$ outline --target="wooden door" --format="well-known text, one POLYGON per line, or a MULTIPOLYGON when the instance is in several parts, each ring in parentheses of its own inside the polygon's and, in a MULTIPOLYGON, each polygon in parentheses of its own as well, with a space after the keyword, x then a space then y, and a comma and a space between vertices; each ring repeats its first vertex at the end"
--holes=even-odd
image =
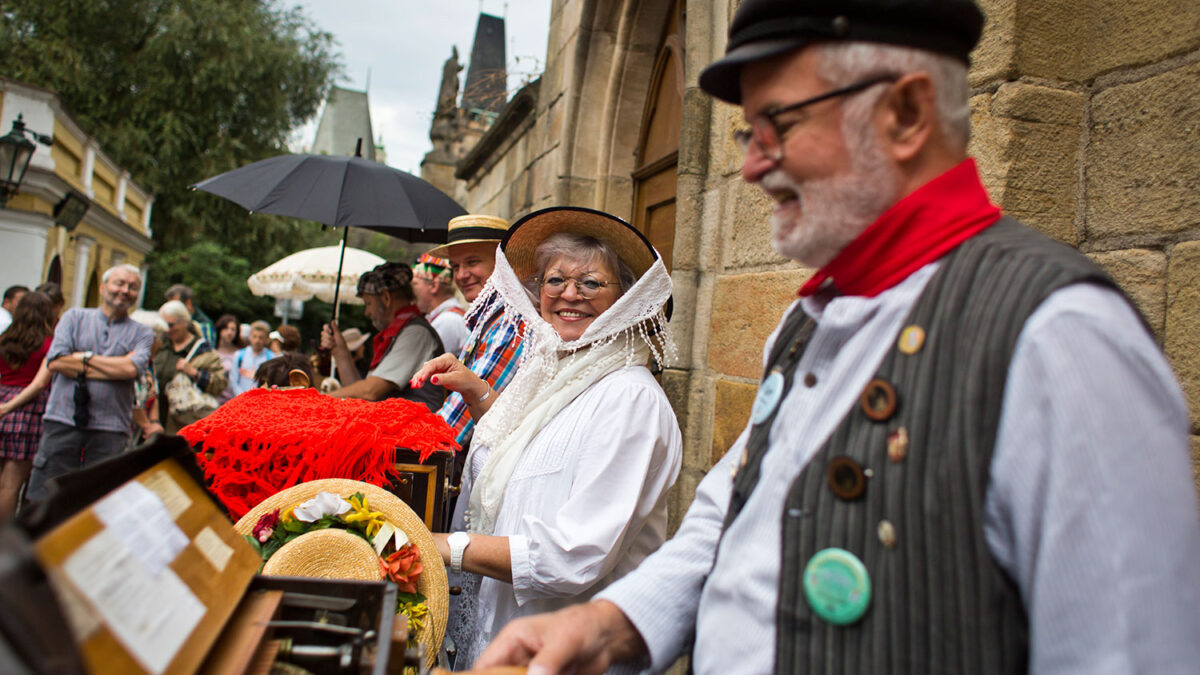
POLYGON ((677 165, 682 115, 683 75, 683 15, 679 0, 675 0, 668 15, 658 50, 641 123, 635 166, 632 176, 634 183, 633 223, 661 254, 667 269, 671 270, 675 228, 677 165))

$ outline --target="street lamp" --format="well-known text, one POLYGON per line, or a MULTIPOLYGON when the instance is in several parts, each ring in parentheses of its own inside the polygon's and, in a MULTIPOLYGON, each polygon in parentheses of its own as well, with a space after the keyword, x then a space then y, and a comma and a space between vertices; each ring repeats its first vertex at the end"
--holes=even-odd
POLYGON ((24 177, 36 145, 26 137, 26 133, 45 145, 51 145, 52 139, 48 136, 26 130, 22 115, 18 114, 11 131, 0 139, 0 206, 4 206, 12 195, 16 193, 24 177))

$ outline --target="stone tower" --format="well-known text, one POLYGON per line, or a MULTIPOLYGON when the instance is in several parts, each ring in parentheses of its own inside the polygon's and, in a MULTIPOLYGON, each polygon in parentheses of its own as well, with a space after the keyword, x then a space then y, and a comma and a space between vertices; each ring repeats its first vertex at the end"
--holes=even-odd
POLYGON ((506 71, 505 23, 503 18, 480 13, 465 84, 462 89, 462 101, 459 105, 459 73, 463 70, 456 47, 444 63, 437 103, 430 131, 433 148, 421 161, 421 177, 448 194, 454 196, 455 184, 454 172, 458 160, 468 153, 492 124, 506 103, 507 76, 506 71))

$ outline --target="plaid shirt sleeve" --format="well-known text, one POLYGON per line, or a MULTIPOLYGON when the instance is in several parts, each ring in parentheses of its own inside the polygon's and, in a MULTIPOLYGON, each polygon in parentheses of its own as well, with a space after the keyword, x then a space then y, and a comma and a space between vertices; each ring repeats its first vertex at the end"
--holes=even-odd
MULTIPOLYGON (((498 392, 502 391, 515 373, 522 346, 521 338, 525 325, 513 326, 511 322, 504 321, 501 312, 492 320, 488 329, 482 334, 477 342, 467 342, 459 356, 460 360, 498 392)), ((464 400, 460 394, 452 392, 438 412, 456 432, 456 441, 461 445, 470 434, 474 424, 464 400)))

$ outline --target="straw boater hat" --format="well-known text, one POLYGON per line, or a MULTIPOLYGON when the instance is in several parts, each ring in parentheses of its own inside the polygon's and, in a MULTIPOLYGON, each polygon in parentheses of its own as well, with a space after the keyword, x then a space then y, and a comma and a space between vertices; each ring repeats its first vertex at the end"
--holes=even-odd
POLYGON ((448 224, 448 236, 447 243, 427 251, 432 256, 447 257, 453 246, 460 244, 491 242, 499 242, 504 236, 508 229, 509 224, 507 220, 495 216, 479 215, 463 215, 451 219, 448 224))
MULTIPOLYGON (((564 207, 560 206, 535 211, 518 220, 508 231, 501 243, 501 248, 518 279, 525 280, 538 273, 536 258, 537 247, 549 236, 563 232, 593 237, 611 246, 621 261, 627 265, 637 278, 641 278, 660 256, 644 235, 624 220, 605 212, 581 207, 564 207)), ((673 302, 668 298, 665 311, 667 318, 671 317, 673 302)))
MULTIPOLYGON (((423 569, 417 581, 417 589, 426 599, 428 610, 424 627, 416 636, 426 647, 427 667, 432 665, 442 643, 448 616, 448 584, 444 564, 429 530, 408 505, 386 490, 367 483, 345 479, 322 479, 299 484, 270 496, 244 515, 234 527, 239 534, 250 535, 262 516, 276 510, 283 511, 315 497, 318 492, 328 492, 346 499, 357 492, 364 495, 371 510, 381 512, 389 524, 406 534, 419 551, 423 569)), ((294 576, 377 581, 381 579, 378 556, 370 543, 356 535, 340 529, 324 529, 306 533, 282 546, 264 565, 263 574, 273 576, 294 576)))

